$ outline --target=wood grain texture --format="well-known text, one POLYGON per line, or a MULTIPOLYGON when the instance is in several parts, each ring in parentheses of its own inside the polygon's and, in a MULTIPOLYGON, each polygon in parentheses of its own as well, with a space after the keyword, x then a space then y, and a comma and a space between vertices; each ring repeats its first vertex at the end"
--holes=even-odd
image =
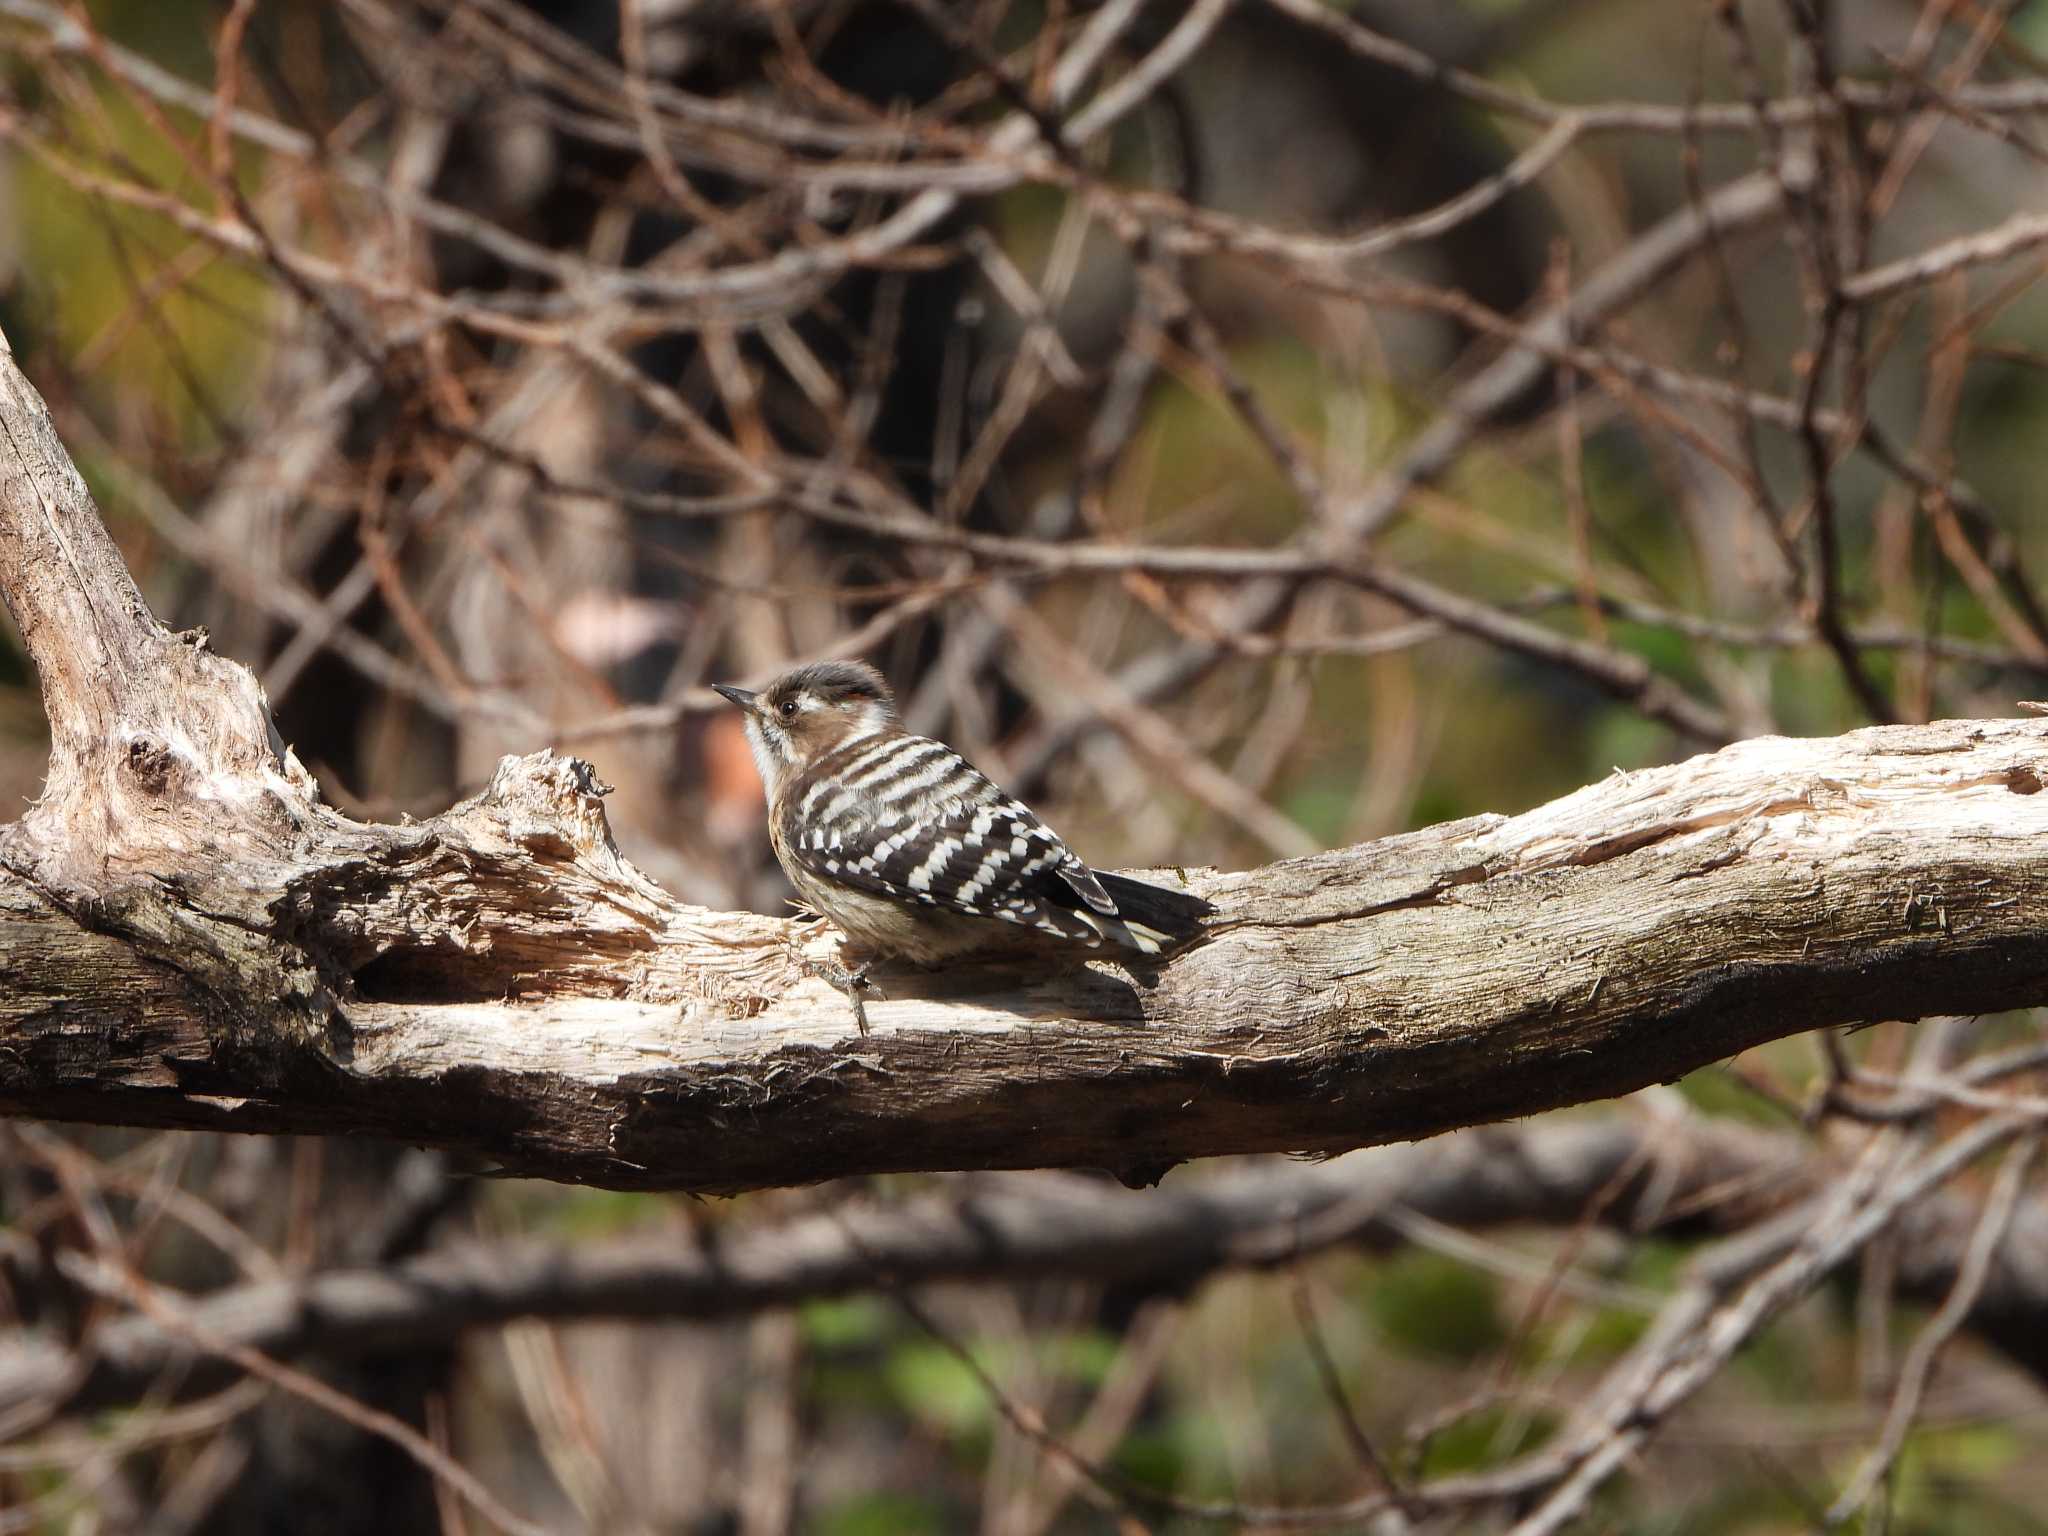
POLYGON ((629 1188, 734 1190, 884 1170, 1100 1165, 1142 1181, 1187 1158, 1233 1152, 1345 1149, 1532 1113, 1663 1081, 1767 1039, 1824 1026, 2023 1006, 2048 1001, 2048 726, 2015 719, 1873 729, 1830 740, 1757 739, 1679 764, 1612 777, 1521 817, 1483 817, 1235 874, 1190 875, 1218 911, 1204 940, 1164 965, 1022 952, 930 974, 883 969, 863 1040, 842 997, 802 969, 831 943, 780 920, 679 903, 624 861, 610 839, 591 767, 547 752, 505 760, 486 792, 427 822, 366 826, 331 811, 274 732, 248 672, 150 617, 29 386, 0 342, 0 587, 40 670, 55 742, 48 793, 0 838, 0 1112, 111 1123, 374 1135, 460 1149, 518 1173, 629 1188))

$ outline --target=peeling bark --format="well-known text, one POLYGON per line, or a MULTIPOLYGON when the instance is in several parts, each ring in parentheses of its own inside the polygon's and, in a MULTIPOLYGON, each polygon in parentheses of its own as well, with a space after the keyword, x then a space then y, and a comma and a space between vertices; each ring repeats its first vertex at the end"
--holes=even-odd
POLYGON ((2035 721, 1945 722, 1814 741, 1762 738, 1665 768, 1620 774, 1520 817, 1483 817, 1235 874, 1189 877, 1219 911, 1203 941, 1164 965, 1020 953, 934 974, 884 969, 863 1040, 842 997, 802 968, 829 940, 780 920, 679 903, 623 860, 608 834, 593 769, 549 752, 504 760, 486 792, 425 823, 363 825, 321 805, 246 670, 151 617, 29 385, 0 342, 0 585, 44 685, 53 743, 48 792, 0 837, 0 1112, 110 1123, 376 1135, 463 1150, 517 1173, 622 1187, 725 1191, 885 1170, 1098 1165, 1144 1180, 1191 1156, 1385 1143, 1620 1093, 1802 1029, 2048 1002, 2048 728, 2035 721))

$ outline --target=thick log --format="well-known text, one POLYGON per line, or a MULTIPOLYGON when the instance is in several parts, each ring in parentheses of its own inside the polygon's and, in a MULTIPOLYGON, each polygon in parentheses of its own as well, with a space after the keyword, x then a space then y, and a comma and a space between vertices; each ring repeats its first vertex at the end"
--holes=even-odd
POLYGON ((864 1039, 841 996, 804 969, 830 942, 775 918, 705 911, 674 900, 618 855, 589 766, 545 752, 504 762, 487 792, 428 822, 366 826, 330 810, 274 732, 250 674, 150 617, 27 381, 0 350, 0 585, 42 677, 54 738, 49 792, 0 838, 0 1112, 111 1123, 377 1135, 462 1150, 518 1173, 622 1187, 723 1191, 887 1170, 1099 1165, 1142 1180, 1192 1156, 1275 1150, 1330 1151, 1415 1137, 1625 1092, 1798 1030, 2048 1002, 2048 726, 2015 719, 1875 729, 1829 740, 1758 739, 1667 767, 1619 774, 1521 817, 1483 817, 1239 873, 1188 877, 1218 910, 1204 939, 1161 966, 1093 956, 1008 955, 934 974, 884 969, 864 1039))

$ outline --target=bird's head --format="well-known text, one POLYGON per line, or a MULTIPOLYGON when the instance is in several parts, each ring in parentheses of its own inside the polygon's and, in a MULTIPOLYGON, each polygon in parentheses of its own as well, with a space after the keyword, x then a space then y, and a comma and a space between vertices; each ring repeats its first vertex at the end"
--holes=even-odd
POLYGON ((810 664, 782 674, 758 693, 730 685, 714 685, 714 689, 741 710, 750 746, 771 801, 786 777, 830 751, 860 737, 899 727, 893 694, 879 672, 864 662, 836 661, 810 664))

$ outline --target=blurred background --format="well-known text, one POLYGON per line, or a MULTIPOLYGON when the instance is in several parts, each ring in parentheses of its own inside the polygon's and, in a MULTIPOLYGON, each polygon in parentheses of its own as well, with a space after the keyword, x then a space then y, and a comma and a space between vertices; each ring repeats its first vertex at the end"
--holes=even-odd
MULTIPOLYGON (((128 0, 0 0, 0 320, 158 614, 253 668, 327 798, 363 818, 430 814, 483 785, 500 755, 554 745, 595 762, 628 856, 689 902, 783 911, 751 759, 709 685, 837 654, 881 664, 916 730, 944 737, 1041 810, 1094 865, 1246 866, 1483 811, 1518 812, 1601 777, 1751 736, 2013 711, 2048 691, 2040 446, 2047 437, 2048 7, 2035 3, 1166 0, 128 0)), ((1694 1286, 1701 1244, 1820 1199, 1892 1138, 1966 1134, 1990 1088, 2027 1092, 2039 1022, 2029 1015, 1784 1042, 1626 1102, 1402 1152, 1192 1167, 1128 1196, 1082 1176, 887 1178, 708 1203, 473 1178, 433 1154, 366 1144, 0 1127, 0 1531, 409 1533, 491 1529, 687 1533, 1511 1529, 1578 1464, 1543 1466, 1694 1286), (498 1254, 600 1256, 739 1242, 771 1268, 849 1228, 904 1237, 900 1263, 734 1289, 713 1310, 655 1278, 621 1294, 530 1290, 516 1322, 445 1308, 402 1329, 258 1328, 256 1299, 320 1280, 498 1254), (1153 1235, 969 1277, 920 1264, 916 1232, 995 1195, 1153 1235), (348 1413, 92 1281, 108 1251, 355 1405, 348 1413), (88 1366, 154 1329, 184 1364, 81 1387, 88 1366), (29 1393, 25 1350, 76 1365, 68 1384, 29 1393), (1902 1072, 1971 1088, 1902 1097, 1902 1072)), ((2048 1530, 2048 1307, 2007 1245, 2046 1241, 2023 1136, 2003 1163, 1962 1158, 1934 1194, 1758 1315, 1590 1509, 1584 1529, 1639 1532, 2048 1530)), ((0 804, 34 796, 46 757, 35 678, 0 619, 0 804)))

